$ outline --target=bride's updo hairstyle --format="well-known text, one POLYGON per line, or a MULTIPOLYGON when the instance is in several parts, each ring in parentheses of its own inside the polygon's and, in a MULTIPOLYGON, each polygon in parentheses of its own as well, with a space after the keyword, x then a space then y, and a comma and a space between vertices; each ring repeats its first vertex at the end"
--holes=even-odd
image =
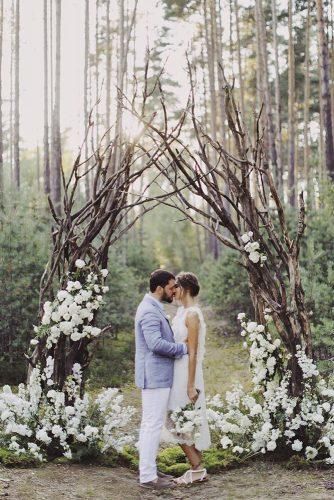
POLYGON ((189 293, 192 297, 196 297, 199 293, 200 289, 200 286, 197 278, 195 274, 188 272, 180 272, 176 277, 176 282, 185 290, 189 292, 189 293))

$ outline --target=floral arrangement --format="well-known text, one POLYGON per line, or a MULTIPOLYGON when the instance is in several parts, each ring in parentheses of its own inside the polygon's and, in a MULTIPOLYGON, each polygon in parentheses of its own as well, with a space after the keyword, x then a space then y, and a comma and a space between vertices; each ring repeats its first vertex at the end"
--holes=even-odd
POLYGON ((134 408, 122 406, 123 398, 118 389, 111 388, 102 390, 95 399, 86 394, 80 398, 81 368, 77 363, 73 367, 73 375, 69 377, 66 383, 72 397, 71 404, 65 402, 65 391, 59 391, 51 388, 45 393, 43 389, 43 379, 48 382, 52 376, 52 362, 49 358, 47 366, 42 372, 39 368, 33 369, 28 385, 20 384, 17 393, 13 392, 9 386, 4 386, 0 395, 0 444, 18 454, 29 454, 42 461, 50 455, 63 455, 68 458, 72 458, 72 450, 81 445, 89 447, 97 447, 102 453, 111 448, 121 450, 124 445, 133 442, 133 437, 126 434, 125 429, 135 412, 134 408))
POLYGON ((189 403, 181 408, 177 408, 169 413, 169 422, 172 424, 168 427, 170 431, 183 439, 197 438, 199 433, 199 429, 202 423, 201 408, 195 406, 197 405, 193 403, 189 403))
POLYGON ((103 269, 97 274, 85 269, 86 263, 79 258, 75 263, 77 271, 68 275, 68 279, 65 288, 59 291, 53 302, 48 301, 44 303, 43 309, 44 313, 42 318, 41 325, 33 327, 36 337, 30 341, 33 346, 38 344, 41 338, 46 338, 46 347, 49 348, 56 344, 62 333, 73 341, 77 341, 85 337, 91 338, 96 337, 101 333, 101 329, 90 325, 94 317, 94 313, 103 303, 103 295, 110 289, 102 283, 108 274, 108 270, 103 269))
POLYGON ((244 248, 245 250, 248 254, 248 258, 254 263, 260 263, 261 268, 262 267, 267 259, 267 256, 263 253, 261 253, 260 248, 260 244, 256 241, 252 241, 253 236, 253 232, 249 230, 249 232, 242 235, 241 239, 244 244, 244 248))
MULTIPOLYGON (((134 408, 123 405, 123 398, 118 389, 110 388, 102 390, 95 399, 86 394, 81 397, 82 379, 82 366, 78 363, 73 364, 72 373, 68 376, 62 389, 57 388, 53 380, 54 370, 54 358, 49 354, 44 367, 37 366, 33 369, 28 383, 19 385, 17 393, 6 385, 0 393, 0 444, 18 455, 27 454, 44 461, 48 456, 63 455, 68 458, 72 458, 72 452, 80 446, 97 448, 103 453, 112 448, 118 451, 125 445, 133 441, 133 437, 127 434, 125 430, 135 412, 134 408)), ((74 343, 85 337, 91 338, 99 336, 102 330, 90 324, 94 316, 93 312, 99 308, 103 301, 102 295, 109 290, 102 283, 108 273, 107 269, 96 273, 90 272, 83 260, 79 259, 75 263, 78 271, 69 275, 64 289, 59 291, 54 301, 45 303, 41 325, 34 328, 36 336, 31 342, 33 346, 38 344, 43 337, 47 350, 56 344, 61 334, 68 336, 74 343)))
POLYGON ((270 319, 270 310, 265 310, 266 325, 260 325, 253 321, 248 321, 244 313, 237 315, 242 327, 241 334, 245 339, 244 346, 250 350, 250 365, 254 387, 251 393, 246 394, 241 386, 237 387, 232 391, 226 393, 224 402, 219 394, 208 400, 208 417, 211 428, 217 436, 222 447, 231 449, 233 453, 249 456, 256 453, 267 453, 278 448, 285 449, 290 453, 301 452, 307 460, 319 459, 334 465, 334 387, 319 376, 318 370, 313 360, 307 357, 302 347, 298 347, 296 355, 302 373, 304 390, 300 397, 291 397, 289 391, 291 374, 287 368, 287 362, 289 357, 279 339, 273 339, 268 330, 270 319))

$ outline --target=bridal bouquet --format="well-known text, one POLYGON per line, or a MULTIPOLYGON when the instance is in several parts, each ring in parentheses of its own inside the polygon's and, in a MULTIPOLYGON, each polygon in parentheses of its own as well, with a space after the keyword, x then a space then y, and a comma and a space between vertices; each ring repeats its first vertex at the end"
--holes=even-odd
POLYGON ((178 437, 182 436, 182 440, 183 439, 197 438, 199 434, 199 429, 202 423, 201 408, 199 407, 196 408, 194 403, 189 403, 181 408, 177 408, 169 413, 169 418, 173 425, 169 430, 178 436, 178 437))

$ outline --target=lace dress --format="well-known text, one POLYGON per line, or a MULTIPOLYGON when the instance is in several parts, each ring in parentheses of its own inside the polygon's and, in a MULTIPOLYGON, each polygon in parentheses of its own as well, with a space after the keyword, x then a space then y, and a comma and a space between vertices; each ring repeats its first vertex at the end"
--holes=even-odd
MULTIPOLYGON (((201 427, 196 431, 196 436, 180 435, 170 432, 174 425, 168 415, 165 426, 162 431, 161 440, 168 443, 177 443, 190 445, 195 444, 196 449, 201 450, 209 448, 211 443, 209 427, 207 422, 205 392, 203 373, 203 367, 202 367, 205 351, 205 345, 206 325, 201 311, 198 305, 186 308, 180 306, 172 323, 175 340, 175 342, 184 342, 189 334, 185 323, 188 312, 197 312, 200 323, 197 354, 197 359, 195 379, 195 388, 200 390, 199 397, 195 404, 195 409, 200 409, 201 415, 201 427)), ((182 408, 190 403, 187 393, 188 373, 188 354, 174 361, 174 370, 173 385, 171 389, 168 404, 168 414, 172 411, 178 408, 182 408)))

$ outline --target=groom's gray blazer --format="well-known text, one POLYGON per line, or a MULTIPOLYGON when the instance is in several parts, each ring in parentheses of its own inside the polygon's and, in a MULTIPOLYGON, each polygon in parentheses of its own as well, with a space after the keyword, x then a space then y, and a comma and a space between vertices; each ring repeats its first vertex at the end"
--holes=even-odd
POLYGON ((172 386, 173 380, 174 359, 180 357, 188 352, 185 344, 181 343, 175 343, 173 333, 171 327, 161 304, 147 293, 138 307, 135 319, 136 352, 135 359, 135 379, 136 385, 140 388, 167 388, 172 386))

